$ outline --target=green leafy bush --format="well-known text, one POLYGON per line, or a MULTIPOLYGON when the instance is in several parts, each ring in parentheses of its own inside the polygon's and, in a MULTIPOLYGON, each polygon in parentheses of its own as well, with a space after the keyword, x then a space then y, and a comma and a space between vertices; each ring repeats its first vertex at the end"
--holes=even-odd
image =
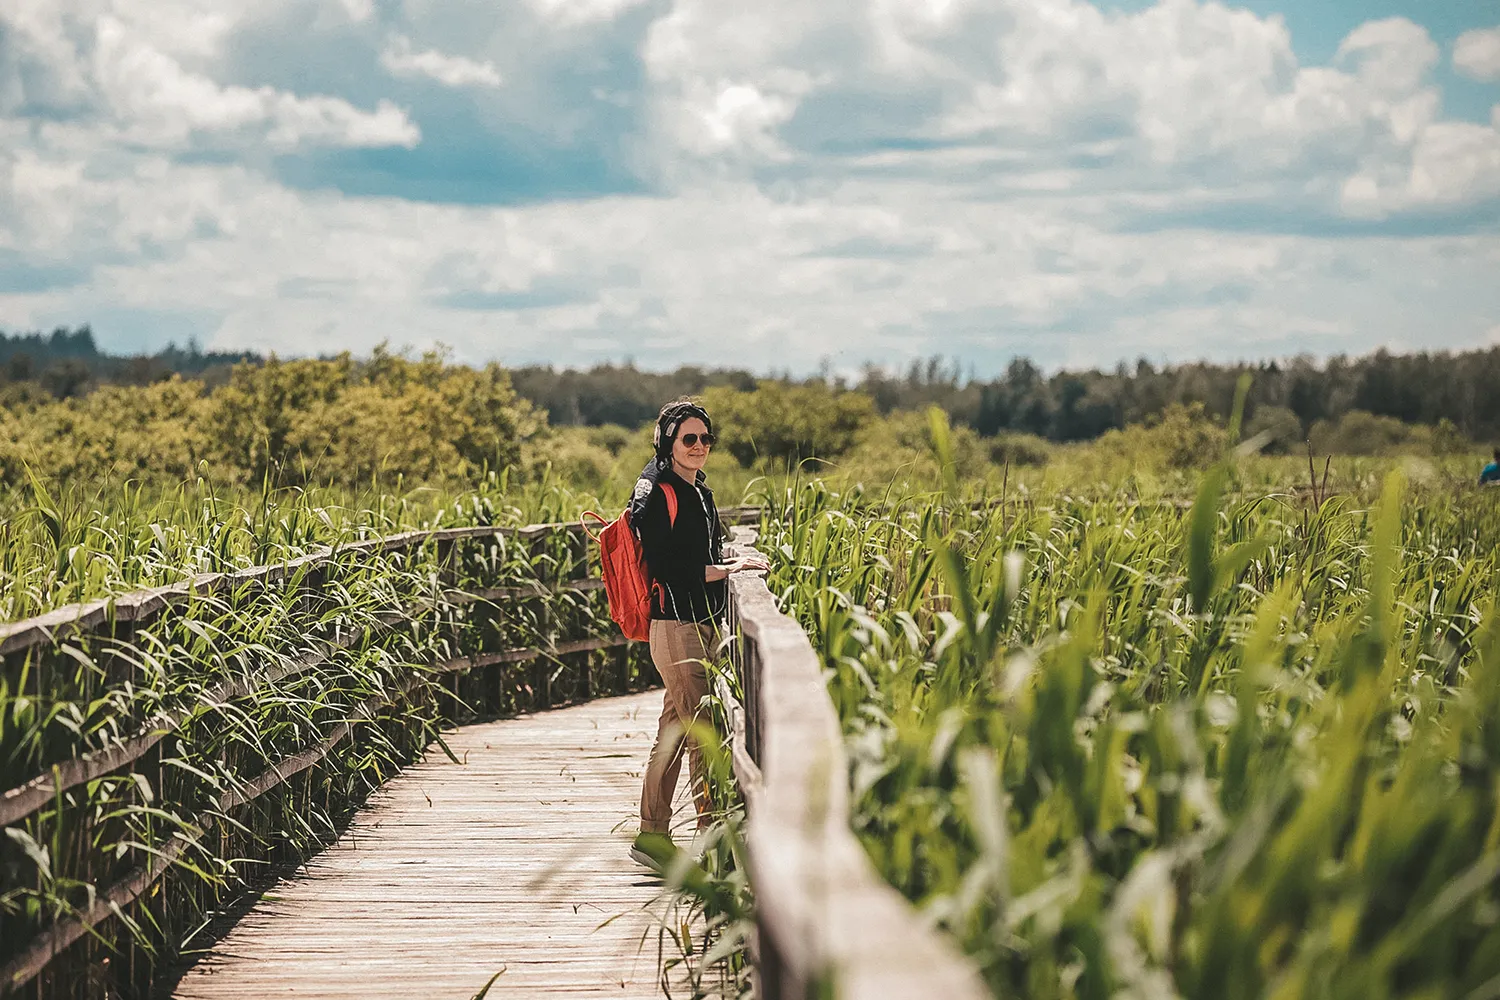
POLYGON ((1309 437, 1314 453, 1365 456, 1391 455, 1411 451, 1425 451, 1431 443, 1431 435, 1427 428, 1411 426, 1391 417, 1378 416, 1361 410, 1352 410, 1335 421, 1318 421, 1312 427, 1309 437))
POLYGON ((205 424, 207 413, 201 383, 174 378, 145 387, 106 386, 88 395, 59 401, 22 399, 0 408, 0 485, 24 483, 26 466, 46 476, 67 479, 95 479, 109 475, 153 476, 179 480, 193 474, 198 461, 210 453, 213 439, 205 424))
POLYGON ((722 447, 746 468, 760 461, 776 467, 810 458, 836 458, 852 448, 861 429, 875 417, 872 400, 863 394, 836 391, 820 385, 794 386, 768 382, 749 392, 719 387, 708 388, 703 395, 703 402, 713 416, 722 447))
POLYGON ((1025 433, 1003 433, 990 440, 988 448, 989 460, 996 465, 1027 466, 1045 466, 1051 458, 1053 448, 1045 439, 1025 433))
MULTIPOLYGON (((930 484, 942 478, 942 470, 934 454, 930 424, 927 414, 908 411, 895 411, 885 418, 871 419, 860 431, 855 445, 824 472, 869 485, 912 483, 930 484)), ((959 427, 951 431, 953 473, 963 479, 982 479, 990 469, 986 444, 971 428, 959 427)))
POLYGON ((236 366, 227 385, 206 394, 203 383, 175 378, 145 386, 107 386, 89 394, 60 401, 11 390, 0 409, 0 483, 21 483, 27 466, 46 479, 83 481, 118 475, 175 483, 196 474, 201 461, 219 481, 287 485, 315 483, 365 484, 404 479, 432 483, 470 481, 485 469, 518 464, 524 442, 539 431, 542 422, 512 390, 507 372, 495 364, 479 369, 445 364, 435 353, 414 361, 378 349, 368 362, 358 363, 346 355, 330 360, 279 360, 236 366))
POLYGON ((1203 404, 1175 405, 1168 406, 1161 416, 1146 423, 1107 432, 1095 441, 1080 447, 1075 453, 1082 463, 1093 468, 1100 480, 1118 481, 1131 474, 1155 471, 1181 471, 1207 468, 1222 455, 1227 439, 1227 430, 1206 414, 1203 404))
POLYGON ((608 451, 611 456, 619 457, 629 448, 650 450, 650 433, 644 430, 635 430, 616 424, 607 424, 594 427, 588 427, 585 432, 585 438, 590 444, 608 451))
POLYGON ((1243 437, 1248 440, 1264 437, 1265 443, 1261 450, 1269 454, 1285 454, 1301 452, 1305 439, 1301 422, 1296 413, 1289 408, 1269 405, 1258 407, 1247 421, 1243 437))
POLYGON ((621 460, 607 448, 595 443, 591 428, 574 426, 552 429, 537 437, 528 447, 522 467, 530 479, 550 479, 581 489, 602 492, 613 482, 633 481, 639 469, 627 469, 621 460))

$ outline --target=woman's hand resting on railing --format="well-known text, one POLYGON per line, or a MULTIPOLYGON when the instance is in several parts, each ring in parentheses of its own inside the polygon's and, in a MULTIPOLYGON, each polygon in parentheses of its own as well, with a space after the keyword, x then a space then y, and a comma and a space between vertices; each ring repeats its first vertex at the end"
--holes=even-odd
POLYGON ((762 556, 740 556, 724 564, 710 564, 705 567, 705 582, 713 582, 723 580, 732 573, 748 571, 759 571, 764 572, 769 570, 769 564, 762 556))

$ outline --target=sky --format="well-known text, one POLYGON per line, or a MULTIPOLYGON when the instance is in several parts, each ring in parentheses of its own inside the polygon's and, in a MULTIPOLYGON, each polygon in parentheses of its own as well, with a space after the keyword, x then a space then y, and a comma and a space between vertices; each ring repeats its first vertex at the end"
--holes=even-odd
POLYGON ((944 356, 983 378, 1021 354, 1048 368, 1338 354, 1500 345, 1500 4, 1493 0, 1095 0, 272 0, 0 0, 0 331, 91 325, 103 349, 150 352, 173 342, 292 355, 447 345, 456 361, 579 366, 624 359, 655 370, 696 363, 798 373, 944 356))

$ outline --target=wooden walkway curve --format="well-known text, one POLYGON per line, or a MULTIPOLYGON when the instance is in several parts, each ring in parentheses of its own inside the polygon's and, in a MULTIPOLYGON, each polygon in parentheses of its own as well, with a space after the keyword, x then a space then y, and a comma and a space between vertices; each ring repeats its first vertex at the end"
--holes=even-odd
POLYGON ((612 997, 627 1000, 662 996, 653 904, 661 884, 627 856, 636 826, 641 777, 660 709, 660 690, 497 722, 463 727, 444 736, 463 766, 453 763, 436 747, 374 794, 337 843, 269 891, 179 982, 174 996, 186 1000, 238 1000, 242 998, 450 998, 468 1000, 501 968, 489 997, 612 997))

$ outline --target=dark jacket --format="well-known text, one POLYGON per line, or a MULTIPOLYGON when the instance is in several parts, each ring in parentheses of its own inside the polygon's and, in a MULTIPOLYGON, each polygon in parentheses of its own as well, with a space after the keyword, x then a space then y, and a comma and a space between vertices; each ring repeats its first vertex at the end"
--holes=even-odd
POLYGON ((631 504, 631 525, 636 528, 653 584, 651 619, 703 622, 718 620, 725 612, 728 590, 725 581, 704 582, 704 572, 707 565, 723 562, 724 531, 719 520, 712 493, 700 472, 691 485, 668 465, 660 467, 654 459, 643 472, 631 504), (676 522, 671 522, 661 484, 670 482, 677 496, 676 522))

